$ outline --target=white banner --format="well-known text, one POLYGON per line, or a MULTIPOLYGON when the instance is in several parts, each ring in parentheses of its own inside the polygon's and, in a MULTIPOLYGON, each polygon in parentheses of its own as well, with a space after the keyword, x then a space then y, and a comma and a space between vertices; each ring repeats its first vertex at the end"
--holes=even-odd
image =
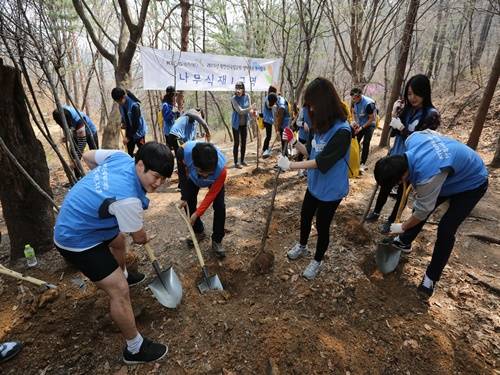
POLYGON ((176 90, 195 91, 233 91, 236 81, 243 81, 247 92, 251 91, 267 91, 270 84, 278 84, 282 59, 269 59, 216 55, 200 53, 161 50, 144 47, 139 47, 143 71, 143 84, 145 90, 164 90, 169 85, 174 86, 176 90))

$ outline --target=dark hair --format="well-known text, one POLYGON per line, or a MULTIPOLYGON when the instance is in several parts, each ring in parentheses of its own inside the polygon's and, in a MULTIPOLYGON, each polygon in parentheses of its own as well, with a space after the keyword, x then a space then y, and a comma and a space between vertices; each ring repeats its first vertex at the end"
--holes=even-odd
POLYGON ((267 100, 269 105, 272 106, 277 102, 278 98, 278 97, 275 92, 274 94, 273 92, 268 95, 267 100))
POLYGON ((411 106, 408 100, 408 91, 410 87, 411 87, 414 94, 418 96, 423 98, 423 108, 430 107, 434 107, 431 100, 431 86, 430 81, 428 77, 422 74, 418 74, 410 78, 405 87, 404 94, 405 107, 411 107, 411 106))
POLYGON ((350 96, 358 95, 362 95, 362 91, 359 87, 356 87, 352 88, 350 92, 350 96))
POLYGON ((216 168, 218 161, 218 154, 216 149, 214 145, 210 143, 200 142, 193 147, 192 153, 192 157, 193 163, 195 167, 199 168, 204 172, 213 172, 216 168))
POLYGON ((377 183, 381 186, 385 186, 392 187, 398 184, 404 174, 408 169, 408 163, 407 159, 405 155, 394 155, 388 156, 382 158, 376 162, 374 172, 374 176, 377 183))
POLYGON ((114 87, 111 92, 111 96, 114 101, 118 101, 122 99, 126 94, 125 90, 119 87, 114 87))
POLYGON ((176 91, 174 86, 169 85, 169 86, 166 87, 166 92, 167 94, 172 93, 176 94, 175 93, 175 91, 176 91))
POLYGON ((195 110, 200 113, 200 115, 204 120, 205 118, 205 114, 204 110, 200 107, 196 107, 195 110))
MULTIPOLYGON (((163 103, 167 103, 173 105, 175 95, 175 91, 171 92, 168 91, 168 87, 167 89, 167 93, 164 96, 162 100, 163 103)), ((168 86, 171 87, 173 86, 168 86)))
POLYGON ((135 163, 137 164, 139 160, 143 161, 146 173, 149 170, 159 173, 162 177, 171 177, 174 166, 174 158, 168 146, 155 141, 151 141, 144 144, 135 155, 135 163))
POLYGON ((322 77, 318 77, 309 83, 305 91, 304 98, 304 102, 309 111, 312 123, 312 129, 320 133, 324 133, 331 128, 334 123, 338 121, 346 121, 347 117, 340 98, 332 82, 327 79, 322 77), (313 110, 310 109, 312 105, 313 110))
POLYGON ((275 86, 271 85, 270 85, 268 89, 268 94, 273 93, 277 93, 277 88, 275 86))
POLYGON ((235 88, 236 89, 243 89, 243 91, 245 91, 245 87, 244 82, 240 81, 238 81, 237 83, 236 81, 235 88))

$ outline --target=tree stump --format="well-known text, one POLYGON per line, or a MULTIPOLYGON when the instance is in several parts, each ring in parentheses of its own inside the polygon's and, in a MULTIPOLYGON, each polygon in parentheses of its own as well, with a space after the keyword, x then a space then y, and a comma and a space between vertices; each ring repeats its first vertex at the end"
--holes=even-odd
MULTIPOLYGON (((25 244, 30 243, 38 253, 53 249, 53 233, 54 217, 51 204, 29 182, 21 173, 5 152, 0 152, 0 200, 10 239, 11 251, 11 261, 22 257, 25 244)), ((52 196, 49 180, 49 172, 43 147, 40 141, 36 138, 29 120, 29 116, 25 100, 25 93, 21 82, 20 73, 14 67, 4 66, 0 58, 0 86, 2 90, 0 97, 0 135, 8 148, 14 155, 16 159, 45 192, 52 196)))

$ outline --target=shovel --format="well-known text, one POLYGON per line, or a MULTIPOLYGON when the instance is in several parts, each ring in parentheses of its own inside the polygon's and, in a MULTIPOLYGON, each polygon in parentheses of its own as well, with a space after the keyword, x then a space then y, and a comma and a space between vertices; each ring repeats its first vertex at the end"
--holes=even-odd
POLYGON ((46 289, 55 289, 58 288, 54 285, 33 277, 29 276, 24 276, 24 275, 20 273, 7 268, 4 266, 0 264, 0 274, 3 274, 21 280, 29 282, 35 285, 40 286, 46 289))
POLYGON ((148 286, 157 300, 164 306, 168 308, 176 308, 180 302, 183 294, 182 285, 172 266, 166 270, 162 271, 158 261, 155 256, 153 251, 147 242, 144 246, 155 271, 157 276, 148 286))
POLYGON ((183 213, 181 209, 175 204, 176 209, 187 225, 193 242, 200 265, 202 269, 202 275, 203 279, 198 285, 199 292, 203 294, 208 291, 213 290, 222 291, 223 287, 221 282, 217 274, 209 276, 208 271, 204 262, 202 255, 196 236, 192 227, 189 219, 187 213, 183 213))
MULTIPOLYGON (((395 248, 392 244, 392 238, 385 238, 377 245, 376 256, 375 258, 377 267, 383 274, 387 274, 393 272, 396 268, 400 260, 401 250, 395 248)), ((410 192, 412 188, 410 184, 408 187, 405 181, 403 184, 403 194, 398 210, 395 221, 399 222, 402 213, 406 205, 408 198, 410 192)))

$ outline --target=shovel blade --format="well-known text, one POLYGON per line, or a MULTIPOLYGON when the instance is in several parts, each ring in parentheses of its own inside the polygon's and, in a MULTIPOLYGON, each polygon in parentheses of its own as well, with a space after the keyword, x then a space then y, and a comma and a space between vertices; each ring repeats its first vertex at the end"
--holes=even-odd
POLYGON ((166 270, 161 272, 148 286, 157 300, 164 306, 172 309, 177 307, 181 301, 183 293, 182 285, 177 275, 171 266, 166 270))
POLYGON ((211 290, 220 291, 224 290, 221 282, 217 274, 216 275, 210 276, 207 278, 203 278, 203 279, 198 285, 199 292, 203 294, 211 290))
POLYGON ((397 249, 392 246, 392 239, 385 239, 378 244, 376 252, 376 264, 378 268, 383 274, 387 274, 393 272, 396 268, 400 260, 401 250, 397 249))

